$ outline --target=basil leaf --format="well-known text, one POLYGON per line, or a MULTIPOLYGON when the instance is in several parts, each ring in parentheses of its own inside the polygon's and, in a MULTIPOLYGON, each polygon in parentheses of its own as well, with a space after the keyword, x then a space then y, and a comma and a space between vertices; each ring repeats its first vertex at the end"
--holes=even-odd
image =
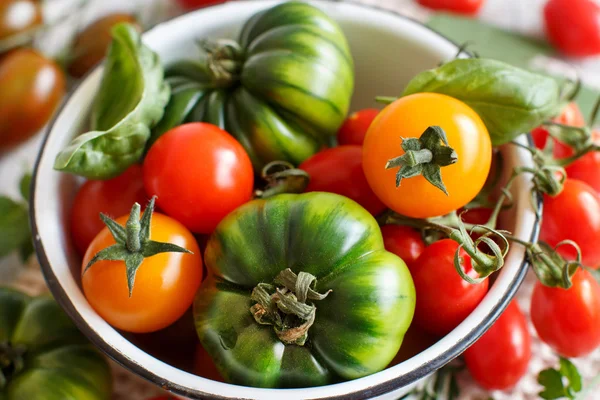
POLYGON ((152 127, 161 119, 170 95, 170 89, 164 78, 164 72, 158 55, 143 44, 140 35, 131 24, 118 24, 112 31, 113 40, 108 52, 101 84, 92 109, 91 118, 92 131, 83 134, 72 141, 56 158, 54 168, 60 170, 77 174, 93 179, 108 179, 118 175, 141 158, 152 127))
POLYGON ((27 205, 16 202, 7 197, 0 196, 0 257, 3 257, 25 245, 26 243, 31 241, 31 237, 29 225, 29 215, 27 205))
POLYGON ((19 188, 21 195, 25 201, 29 202, 30 198, 30 188, 32 177, 31 173, 27 172, 22 177, 19 183, 19 188))
POLYGON ((444 94, 465 102, 479 114, 489 131, 493 145, 500 145, 509 142, 521 134, 528 132, 550 118, 558 114, 563 104, 558 83, 554 79, 527 71, 496 60, 473 58, 469 59, 456 59, 434 69, 422 72, 410 81, 402 96, 416 93, 429 92, 444 94))

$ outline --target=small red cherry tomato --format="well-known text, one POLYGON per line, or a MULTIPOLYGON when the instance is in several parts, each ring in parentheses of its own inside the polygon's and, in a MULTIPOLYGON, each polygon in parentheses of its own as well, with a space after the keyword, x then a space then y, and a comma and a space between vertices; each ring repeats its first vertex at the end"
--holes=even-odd
POLYGON ((105 226, 99 216, 100 212, 115 218, 128 213, 134 203, 145 205, 148 200, 144 188, 141 165, 133 165, 118 177, 103 181, 88 181, 83 184, 77 193, 70 214, 70 222, 71 236, 79 253, 83 255, 94 238, 105 226))
MULTIPOLYGON (((487 292, 489 283, 487 279, 477 284, 471 284, 462 279, 452 263, 459 244, 450 239, 443 239, 428 246, 410 269, 415 286, 417 298, 414 321, 422 329, 433 334, 442 336, 447 334, 457 326, 476 308, 487 292)), ((462 249, 459 254, 464 271, 469 276, 476 278, 478 273, 472 268, 471 259, 462 249)))
MULTIPOLYGON (((584 265, 596 267, 600 265, 600 207, 600 197, 594 189, 583 182, 568 178, 565 183, 563 191, 555 197, 544 196, 543 218, 540 238, 552 247, 565 240, 572 240, 579 245, 582 255, 582 261, 584 265)), ((561 246, 558 251, 564 256, 573 260, 576 256, 576 250, 571 246, 561 246)))
POLYGON ((249 200, 252 196, 254 177, 251 161, 242 146, 228 133, 213 125, 206 123, 188 123, 172 129, 158 139, 150 149, 144 161, 143 172, 146 191, 150 196, 157 195, 157 205, 166 213, 179 221, 195 233, 211 233, 220 221, 229 213, 249 200))
POLYGON ((386 207, 375 195, 367 182, 362 165, 362 147, 354 145, 346 145, 323 150, 303 162, 299 167, 310 175, 310 182, 305 191, 309 192, 316 191, 329 192, 345 196, 357 202, 373 215, 381 213, 386 207))
POLYGON ((404 226, 390 224, 382 226, 381 230, 386 250, 395 254, 398 256, 410 267, 414 264, 425 248, 425 244, 419 232, 412 228, 404 226))
MULTIPOLYGON (((577 127, 584 127, 586 123, 579 107, 576 102, 571 102, 565 107, 560 115, 551 121, 565 125, 577 127)), ((535 146, 540 149, 544 149, 546 145, 549 135, 548 131, 544 126, 540 126, 532 130, 531 134, 534 141, 535 146)), ((563 158, 571 156, 573 154, 573 150, 565 144, 557 140, 554 139, 554 145, 553 154, 555 158, 563 158)))
POLYGON ((417 0, 419 4, 432 9, 437 10, 447 11, 456 13, 468 15, 473 15, 477 13, 483 4, 485 0, 417 0))
MULTIPOLYGON (((595 189, 600 194, 600 152, 593 151, 588 153, 568 166, 566 170, 568 177, 574 179, 579 180, 586 183, 595 189)), ((592 140, 596 145, 600 145, 600 131, 596 130, 592 130, 592 140)))
POLYGON ((590 56, 600 54, 600 8, 596 2, 592 0, 549 0, 544 8, 545 29, 549 40, 555 47, 567 56, 578 57, 590 56))
POLYGON ((196 348, 194 363, 194 373, 205 378, 220 382, 225 382, 221 374, 218 370, 215 363, 206 350, 199 344, 196 348))
POLYGON ((584 270, 578 270, 572 278, 573 285, 570 289, 554 288, 543 286, 540 282, 536 282, 531 301, 531 319, 540 338, 562 356, 569 357, 580 357, 589 354, 600 346, 600 286, 590 273, 584 270))
POLYGON ((369 109, 365 109, 352 113, 343 123, 338 132, 338 143, 341 145, 358 145, 362 146, 367 131, 372 122, 379 113, 379 110, 370 108, 369 109))
POLYGON ((203 7, 220 3, 226 1, 224 0, 177 0, 177 1, 184 9, 191 10, 203 7))
POLYGON ((515 386, 527 371, 531 355, 531 336, 528 330, 527 320, 514 299, 495 323, 478 341, 465 351, 463 355, 468 369, 471 375, 478 384, 487 390, 506 390, 515 386))

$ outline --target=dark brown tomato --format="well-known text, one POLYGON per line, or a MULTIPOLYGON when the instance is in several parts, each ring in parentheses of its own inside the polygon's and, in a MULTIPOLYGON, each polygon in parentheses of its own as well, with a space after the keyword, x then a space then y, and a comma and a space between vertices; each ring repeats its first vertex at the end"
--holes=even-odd
POLYGON ((40 130, 49 120, 60 103, 65 93, 66 87, 66 80, 63 72, 56 63, 31 49, 17 49, 5 56, 0 62, 0 151, 4 150, 27 139, 40 130))

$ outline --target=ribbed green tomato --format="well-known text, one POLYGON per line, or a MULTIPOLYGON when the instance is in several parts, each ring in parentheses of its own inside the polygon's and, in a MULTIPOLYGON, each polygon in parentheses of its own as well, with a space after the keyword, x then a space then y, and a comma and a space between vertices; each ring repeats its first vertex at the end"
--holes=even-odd
POLYGON ((30 297, 18 291, 7 288, 0 288, 0 400, 108 400, 111 395, 111 373, 105 358, 90 344, 86 340, 52 298, 48 296, 30 297))
MULTIPOLYGON (((203 346, 213 358, 225 379, 236 384, 263 387, 300 387, 315 386, 365 376, 385 368, 397 353, 413 316, 415 305, 415 294, 413 282, 405 263, 398 257, 384 250, 381 232, 374 218, 356 203, 345 197, 329 193, 313 192, 299 195, 282 194, 266 200, 255 200, 239 208, 222 221, 209 240, 205 255, 209 276, 198 293, 193 307, 196 327, 203 346), (304 344, 284 344, 282 337, 289 339, 306 320, 278 311, 284 325, 261 324, 257 323, 257 303, 251 293, 274 282, 275 278, 287 267, 304 279, 311 273, 317 281, 309 286, 322 295, 331 290, 325 299, 307 300, 305 305, 316 306, 313 325, 308 327, 307 338, 304 344)), ((294 294, 301 304, 298 286, 291 285, 293 289, 281 292, 282 296, 294 294)), ((266 289, 273 293, 275 287, 266 289)))
POLYGON ((254 15, 244 26, 238 41, 224 40, 204 44, 205 57, 198 60, 183 60, 167 68, 168 80, 172 88, 172 97, 161 122, 153 131, 153 141, 171 128, 185 122, 202 121, 214 124, 235 136, 246 149, 256 169, 273 160, 286 160, 297 165, 318 151, 327 138, 335 135, 347 114, 354 84, 353 61, 344 35, 338 25, 320 10, 306 3, 293 1, 283 3, 254 15))

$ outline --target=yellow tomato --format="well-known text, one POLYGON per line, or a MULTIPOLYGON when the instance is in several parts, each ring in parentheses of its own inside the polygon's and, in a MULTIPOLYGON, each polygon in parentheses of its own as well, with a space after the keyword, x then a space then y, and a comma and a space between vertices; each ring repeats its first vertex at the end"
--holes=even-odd
POLYGON ((465 205, 475 197, 484 185, 491 165, 492 147, 488 132, 480 117, 466 104, 449 96, 431 93, 420 93, 400 98, 381 111, 368 130, 363 147, 363 168, 369 184, 379 199, 395 212, 414 218, 427 218, 446 214, 465 205), (441 176, 448 193, 447 195, 421 176, 402 179, 400 185, 396 188, 396 178, 397 168, 385 169, 387 161, 403 155, 404 151, 401 146, 404 139, 420 137, 429 126, 439 126, 445 131, 449 146, 456 150, 457 162, 451 165, 441 167, 441 176))
MULTIPOLYGON (((202 280, 202 260, 198 246, 194 237, 184 226, 172 218, 158 213, 153 213, 151 222, 150 239, 159 242, 171 243, 183 247, 193 253, 166 252, 154 255, 143 260, 137 271, 131 296, 128 288, 125 262, 101 260, 93 264, 82 276, 82 282, 84 293, 90 304, 103 319, 116 328, 135 333, 153 332, 165 328, 180 318, 191 305, 202 280)), ((116 243, 108 228, 104 228, 94 239, 87 250, 82 264, 83 269, 98 252, 116 243)), ((115 221, 124 227, 129 216, 123 216, 115 221)))

